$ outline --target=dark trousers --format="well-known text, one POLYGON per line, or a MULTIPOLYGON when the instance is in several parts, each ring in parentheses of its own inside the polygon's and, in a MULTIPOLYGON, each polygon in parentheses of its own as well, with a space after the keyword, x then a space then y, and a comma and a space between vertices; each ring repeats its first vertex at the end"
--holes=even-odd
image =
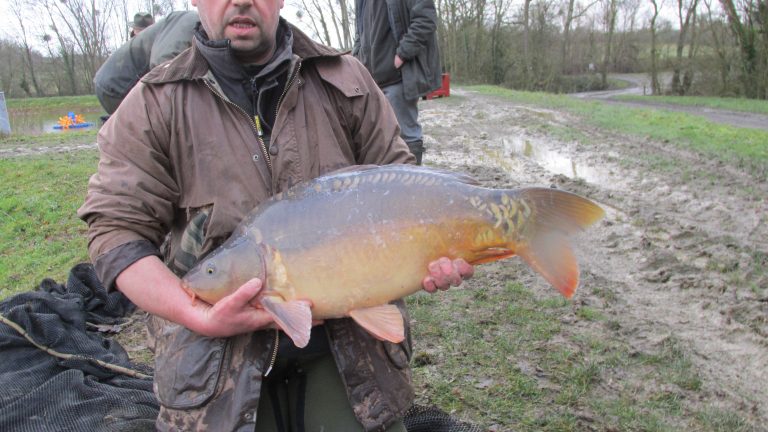
MULTIPOLYGON (((345 389, 332 355, 326 353, 305 358, 286 360, 277 359, 275 366, 263 383, 258 411, 256 432, 299 432, 364 431, 356 418, 347 397, 345 389)), ((387 428, 387 432, 407 432, 401 420, 387 428)))

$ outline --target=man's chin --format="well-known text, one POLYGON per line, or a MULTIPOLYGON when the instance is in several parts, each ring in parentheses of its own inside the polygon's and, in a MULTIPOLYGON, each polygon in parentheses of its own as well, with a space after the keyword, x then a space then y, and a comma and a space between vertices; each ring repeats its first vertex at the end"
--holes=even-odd
POLYGON ((230 45, 236 56, 240 59, 245 61, 246 60, 250 63, 262 63, 270 59, 268 57, 271 53, 269 49, 265 49, 266 44, 261 41, 230 39, 230 45))

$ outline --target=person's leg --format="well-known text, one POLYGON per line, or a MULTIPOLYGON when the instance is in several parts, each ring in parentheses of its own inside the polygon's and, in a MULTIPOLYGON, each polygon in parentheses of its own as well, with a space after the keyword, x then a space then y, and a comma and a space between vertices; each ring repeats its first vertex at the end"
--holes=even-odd
POLYGON ((290 417, 288 398, 288 394, 285 384, 285 377, 276 375, 270 375, 270 379, 263 380, 260 396, 256 422, 255 432, 290 432, 290 425, 287 421, 290 417))
MULTIPOLYGON (((303 400, 304 423, 306 432, 333 431, 363 431, 362 427, 356 418, 347 397, 346 391, 332 355, 328 354, 307 362, 303 362, 302 367, 306 380, 304 384, 305 392, 303 400)), ((388 428, 386 432, 407 432, 401 419, 388 428)), ((296 387, 291 388, 291 394, 302 386, 300 380, 295 380, 296 387)), ((300 415, 301 407, 297 404, 292 406, 292 411, 300 415)), ((302 399, 296 394, 291 397, 292 404, 302 399)))
POLYGON ((401 129, 401 136, 417 159, 417 163, 421 166, 422 154, 424 151, 422 136, 422 129, 418 119, 418 97, 414 99, 412 96, 404 94, 402 82, 384 87, 382 89, 394 111, 401 129))

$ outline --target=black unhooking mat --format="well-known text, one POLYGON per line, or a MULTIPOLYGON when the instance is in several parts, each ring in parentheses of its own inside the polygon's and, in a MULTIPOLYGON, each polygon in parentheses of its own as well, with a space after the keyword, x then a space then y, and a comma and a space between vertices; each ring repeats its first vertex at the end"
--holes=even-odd
POLYGON ((134 306, 119 292, 108 294, 96 276, 91 264, 79 264, 71 269, 66 286, 49 279, 44 280, 37 291, 22 293, 0 302, 0 313, 23 329, 36 343, 59 353, 79 355, 77 359, 61 359, 35 346, 11 326, 0 322, 0 431, 152 431, 159 407, 152 391, 152 379, 132 377, 99 365, 89 358, 135 370, 123 348, 94 330, 96 325, 111 325, 121 323, 134 306))
MULTIPOLYGON (((107 294, 90 264, 79 264, 71 269, 66 286, 45 278, 37 291, 22 293, 0 302, 0 313, 27 333, 27 337, 7 324, 0 322, 0 432, 35 432, 64 431, 81 432, 154 431, 154 421, 160 409, 153 393, 151 378, 139 378, 114 371, 112 367, 99 365, 98 361, 149 375, 151 371, 132 364, 123 348, 97 331, 97 327, 120 324, 135 306, 119 292, 107 294), (78 356, 73 359, 63 359, 45 351, 41 347, 65 354, 78 356), (30 337, 38 346, 29 341, 30 337)), ((404 422, 409 432, 480 432, 480 427, 458 421, 439 409, 415 405, 406 413, 404 422)))

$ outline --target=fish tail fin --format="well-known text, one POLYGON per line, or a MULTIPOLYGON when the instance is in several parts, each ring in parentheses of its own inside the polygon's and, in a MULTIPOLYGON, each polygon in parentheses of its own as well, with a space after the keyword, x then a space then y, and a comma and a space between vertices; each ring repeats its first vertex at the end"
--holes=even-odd
POLYGON ((555 238, 550 238, 546 242, 538 241, 518 246, 517 252, 518 256, 543 277, 565 297, 571 299, 579 283, 579 270, 578 265, 570 245, 565 237, 559 236, 555 238))
MULTIPOLYGON (((510 242, 514 244, 513 250, 532 268, 539 273, 563 295, 570 299, 578 286, 579 278, 578 264, 568 239, 568 235, 584 230, 604 216, 604 210, 592 201, 575 194, 552 188, 527 188, 514 191, 508 191, 507 210, 514 207, 515 211, 507 211, 507 216, 510 235, 510 242)), ((502 207, 505 200, 501 199, 502 207)))

